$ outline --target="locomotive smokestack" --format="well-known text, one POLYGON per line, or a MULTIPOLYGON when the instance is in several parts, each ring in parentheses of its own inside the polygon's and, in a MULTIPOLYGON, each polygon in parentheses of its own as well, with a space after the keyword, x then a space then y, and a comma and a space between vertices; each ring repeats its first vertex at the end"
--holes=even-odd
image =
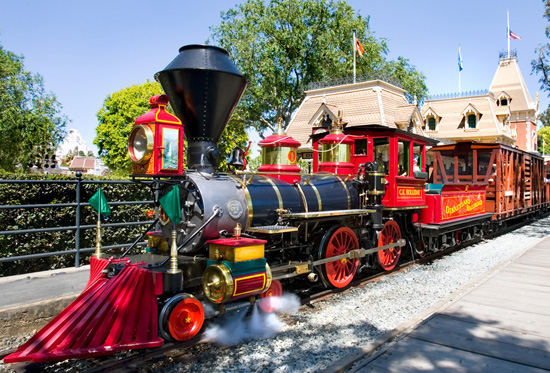
POLYGON ((184 125, 185 135, 188 141, 187 158, 187 164, 189 168, 212 173, 216 171, 220 154, 217 144, 229 120, 245 89, 247 82, 229 58, 228 52, 219 47, 204 45, 188 45, 180 48, 178 56, 163 70, 157 73, 155 77, 160 83, 170 100, 171 106, 184 125))

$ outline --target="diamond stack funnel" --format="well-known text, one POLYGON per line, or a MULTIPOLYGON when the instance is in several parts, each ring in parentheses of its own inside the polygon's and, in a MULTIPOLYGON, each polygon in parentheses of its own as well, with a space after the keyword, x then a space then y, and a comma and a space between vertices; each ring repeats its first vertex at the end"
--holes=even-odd
POLYGON ((187 167, 204 172, 214 173, 217 169, 220 152, 217 146, 219 140, 227 124, 247 85, 247 81, 238 70, 229 58, 228 52, 219 47, 204 45, 188 45, 179 48, 179 54, 166 68, 155 75, 168 96, 175 113, 183 123, 185 135, 188 141, 187 158, 187 167))

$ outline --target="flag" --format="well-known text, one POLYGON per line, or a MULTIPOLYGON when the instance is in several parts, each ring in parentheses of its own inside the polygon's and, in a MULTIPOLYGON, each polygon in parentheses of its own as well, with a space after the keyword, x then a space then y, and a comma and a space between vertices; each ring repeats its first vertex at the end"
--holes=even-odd
POLYGON ((182 219, 181 211, 180 198, 179 187, 176 185, 174 185, 171 191, 158 199, 163 209, 166 214, 174 224, 179 223, 182 219))
POLYGON ((88 202, 95 210, 99 212, 99 214, 105 217, 109 216, 111 213, 111 211, 105 195, 100 187, 96 193, 90 198, 88 202))
POLYGON ((509 29, 508 32, 509 30, 509 39, 516 40, 521 40, 521 37, 517 35, 514 33, 509 29))
POLYGON ((358 38, 354 36, 354 45, 355 51, 356 49, 360 56, 363 56, 364 50, 364 49, 358 38))
POLYGON ((463 69, 463 61, 461 55, 460 49, 459 47, 458 58, 458 63, 459 71, 462 71, 463 69))

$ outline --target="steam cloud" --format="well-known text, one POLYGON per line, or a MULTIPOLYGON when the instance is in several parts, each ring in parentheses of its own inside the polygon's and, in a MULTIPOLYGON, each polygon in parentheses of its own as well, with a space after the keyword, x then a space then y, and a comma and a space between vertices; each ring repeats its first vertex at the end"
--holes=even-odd
POLYGON ((281 297, 270 297, 271 305, 275 312, 266 313, 259 310, 259 303, 255 304, 250 318, 245 319, 246 312, 240 312, 231 318, 223 320, 217 324, 211 325, 204 333, 204 339, 208 341, 224 347, 235 345, 246 339, 272 338, 283 326, 283 324, 275 313, 291 314, 295 314, 298 310, 300 306, 299 298, 293 294, 285 294, 281 297))

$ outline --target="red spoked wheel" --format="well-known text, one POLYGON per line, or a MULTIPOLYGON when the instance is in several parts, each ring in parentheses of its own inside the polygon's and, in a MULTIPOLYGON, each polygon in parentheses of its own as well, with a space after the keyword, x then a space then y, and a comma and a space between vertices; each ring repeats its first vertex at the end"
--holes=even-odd
MULTIPOLYGON (((390 271, 395 268, 399 260, 401 252, 401 247, 395 247, 388 249, 379 251, 377 256, 379 265, 382 269, 386 271, 390 271)), ((394 243, 401 238, 401 232, 398 224, 394 220, 390 220, 385 223, 384 227, 380 233, 378 243, 378 247, 394 243)))
POLYGON ((163 338, 172 341, 185 341, 190 339, 197 335, 202 328, 205 318, 204 309, 200 301, 188 294, 179 294, 167 300, 159 316, 159 322, 160 332, 163 338))
POLYGON ((259 304, 261 309, 265 312, 271 312, 275 311, 277 307, 277 303, 271 298, 276 297, 281 297, 283 292, 282 289, 282 283, 278 280, 273 280, 269 289, 265 292, 261 294, 261 301, 259 304))
MULTIPOLYGON (((350 228, 344 227, 329 230, 325 235, 322 242, 323 258, 328 258, 341 255, 359 248, 358 240, 355 234, 350 228)), ((322 268, 322 274, 326 283, 330 286, 337 288, 343 288, 349 285, 354 277, 359 264, 359 259, 351 259, 345 258, 339 260, 327 263, 322 268)))

